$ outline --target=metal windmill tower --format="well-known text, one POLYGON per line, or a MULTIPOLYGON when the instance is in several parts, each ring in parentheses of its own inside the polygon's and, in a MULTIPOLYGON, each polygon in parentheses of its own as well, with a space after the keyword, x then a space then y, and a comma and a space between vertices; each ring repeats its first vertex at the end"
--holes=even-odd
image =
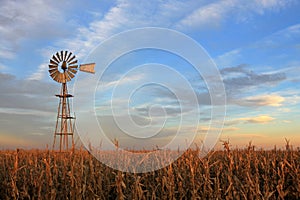
POLYGON ((58 109, 56 125, 54 134, 53 149, 55 148, 56 140, 56 136, 60 137, 59 138, 59 151, 67 151, 69 148, 74 146, 74 123, 75 117, 71 115, 71 110, 69 102, 69 98, 74 96, 68 93, 67 84, 74 77, 78 70, 85 72, 91 73, 95 73, 94 71, 95 63, 83 64, 79 65, 78 69, 78 62, 75 55, 72 54, 72 52, 64 51, 60 51, 53 55, 51 59, 50 58, 49 71, 50 75, 55 82, 61 83, 61 87, 60 94, 54 95, 59 98, 59 102, 58 109))

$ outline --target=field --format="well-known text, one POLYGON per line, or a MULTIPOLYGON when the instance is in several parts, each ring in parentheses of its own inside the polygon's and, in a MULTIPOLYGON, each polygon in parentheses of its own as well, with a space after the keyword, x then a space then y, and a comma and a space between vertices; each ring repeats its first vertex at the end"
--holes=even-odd
POLYGON ((79 150, 69 153, 57 153, 45 150, 28 150, 0 151, 0 199, 300 199, 300 154, 299 150, 286 149, 282 150, 256 150, 250 145, 247 149, 231 150, 225 142, 224 151, 214 151, 204 158, 199 160, 198 150, 189 150, 180 158, 172 164, 162 169, 152 172, 141 174, 126 173, 111 169, 98 161, 85 150, 79 150))

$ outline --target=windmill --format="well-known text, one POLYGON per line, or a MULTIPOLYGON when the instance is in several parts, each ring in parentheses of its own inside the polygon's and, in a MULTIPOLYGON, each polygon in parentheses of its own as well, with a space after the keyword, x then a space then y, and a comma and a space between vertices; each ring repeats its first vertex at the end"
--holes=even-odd
POLYGON ((91 73, 95 73, 94 68, 96 63, 83 64, 79 65, 78 69, 78 62, 75 55, 72 54, 72 52, 64 51, 60 51, 53 55, 50 60, 49 69, 50 76, 55 82, 61 83, 61 87, 60 94, 54 95, 59 98, 59 102, 58 109, 56 125, 54 135, 53 148, 54 150, 57 137, 55 136, 59 136, 59 151, 66 151, 70 148, 70 144, 73 148, 74 144, 74 139, 73 135, 74 131, 74 123, 75 117, 70 115, 71 111, 69 102, 69 98, 73 97, 73 95, 69 94, 67 87, 67 82, 71 81, 75 76, 78 70, 85 72, 91 73), (69 137, 71 137, 71 144, 69 141, 69 137))

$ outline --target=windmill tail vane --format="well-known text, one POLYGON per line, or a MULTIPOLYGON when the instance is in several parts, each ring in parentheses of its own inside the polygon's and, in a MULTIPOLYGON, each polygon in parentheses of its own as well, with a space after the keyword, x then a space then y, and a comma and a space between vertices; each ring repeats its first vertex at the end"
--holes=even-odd
POLYGON ((95 73, 94 66, 95 68, 95 63, 83 64, 79 65, 78 69, 78 62, 75 55, 71 52, 65 51, 60 51, 53 55, 51 59, 50 58, 49 69, 50 76, 55 82, 61 83, 61 87, 60 94, 54 96, 59 97, 59 101, 57 117, 54 135, 53 148, 54 150, 55 148, 57 136, 59 137, 59 150, 60 152, 64 151, 68 151, 69 148, 74 148, 74 127, 75 117, 71 116, 71 108, 69 102, 69 98, 73 98, 73 95, 69 94, 67 87, 67 82, 71 81, 75 76, 78 70, 84 72, 91 73, 95 73), (71 143, 69 137, 71 137, 71 143))
POLYGON ((94 74, 95 73, 94 66, 95 68, 95 63, 91 63, 87 64, 81 64, 79 70, 84 72, 93 73, 94 74))

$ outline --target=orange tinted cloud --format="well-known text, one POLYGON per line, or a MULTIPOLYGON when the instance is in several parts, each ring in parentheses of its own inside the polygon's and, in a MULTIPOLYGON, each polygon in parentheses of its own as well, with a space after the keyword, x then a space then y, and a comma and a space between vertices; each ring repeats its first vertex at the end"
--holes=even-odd
POLYGON ((233 131, 239 130, 239 128, 235 127, 228 127, 220 129, 220 128, 205 126, 201 126, 198 128, 198 132, 202 132, 200 133, 206 132, 210 130, 215 130, 217 131, 222 130, 222 132, 233 131))
POLYGON ((246 118, 240 118, 240 120, 250 123, 268 123, 274 120, 275 119, 267 115, 261 115, 261 116, 246 118))
POLYGON ((285 100, 285 98, 279 95, 274 94, 270 95, 261 95, 249 97, 243 99, 236 103, 243 106, 272 106, 277 107, 282 105, 282 104, 285 100))
POLYGON ((267 115, 262 115, 253 117, 240 118, 233 120, 225 122, 225 125, 231 125, 243 123, 256 123, 261 124, 268 123, 274 120, 276 118, 271 117, 267 115))

